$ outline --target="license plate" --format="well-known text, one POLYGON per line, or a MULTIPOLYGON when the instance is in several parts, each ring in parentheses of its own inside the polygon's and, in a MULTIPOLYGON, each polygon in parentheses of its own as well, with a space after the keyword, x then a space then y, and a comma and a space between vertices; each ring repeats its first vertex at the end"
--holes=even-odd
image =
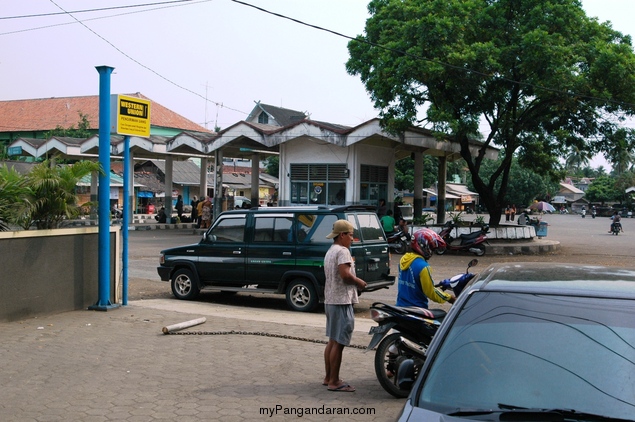
POLYGON ((386 332, 390 329, 390 326, 388 325, 379 325, 377 326, 372 326, 370 329, 369 334, 382 334, 386 332))
POLYGON ((402 236, 401 239, 403 241, 407 241, 407 237, 406 236, 402 236))

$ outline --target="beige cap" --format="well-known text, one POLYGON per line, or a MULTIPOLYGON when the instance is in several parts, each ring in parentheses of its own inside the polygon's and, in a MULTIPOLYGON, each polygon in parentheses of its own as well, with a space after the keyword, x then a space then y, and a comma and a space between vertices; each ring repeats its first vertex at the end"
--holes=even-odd
POLYGON ((347 220, 338 220, 334 223, 332 232, 326 236, 327 239, 331 239, 336 237, 342 233, 353 233, 354 229, 353 225, 347 220))

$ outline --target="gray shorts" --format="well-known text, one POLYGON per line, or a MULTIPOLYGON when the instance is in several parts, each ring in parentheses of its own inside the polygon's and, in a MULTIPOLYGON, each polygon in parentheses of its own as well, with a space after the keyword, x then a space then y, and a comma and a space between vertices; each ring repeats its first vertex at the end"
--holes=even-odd
POLYGON ((353 306, 349 304, 345 305, 331 305, 325 304, 326 324, 326 336, 340 344, 345 346, 349 346, 354 328, 354 313, 353 306))

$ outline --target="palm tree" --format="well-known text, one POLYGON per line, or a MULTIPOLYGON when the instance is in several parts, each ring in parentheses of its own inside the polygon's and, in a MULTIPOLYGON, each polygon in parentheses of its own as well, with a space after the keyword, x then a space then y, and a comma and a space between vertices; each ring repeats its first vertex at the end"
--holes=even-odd
POLYGON ((29 203, 30 218, 29 226, 34 222, 38 229, 50 229, 57 228, 65 218, 71 219, 79 215, 80 207, 75 190, 77 184, 81 178, 95 171, 102 171, 98 162, 81 161, 71 165, 52 165, 49 161, 45 161, 34 167, 27 177, 28 183, 31 190, 31 197, 29 203))
POLYGON ((576 146, 573 146, 569 155, 567 156, 565 164, 566 164, 566 168, 575 172, 579 171, 583 167, 590 161, 590 157, 588 152, 580 149, 576 146))
POLYGON ((21 174, 14 169, 7 167, 6 164, 0 167, 0 231, 8 231, 11 223, 20 226, 28 210, 26 202, 30 192, 25 179, 21 174))

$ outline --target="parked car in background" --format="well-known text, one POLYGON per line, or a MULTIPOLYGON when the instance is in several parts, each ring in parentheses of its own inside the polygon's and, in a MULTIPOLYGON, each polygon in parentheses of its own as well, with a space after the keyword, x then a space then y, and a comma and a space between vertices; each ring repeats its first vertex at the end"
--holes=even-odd
POLYGON ((234 205, 234 209, 247 209, 251 208, 251 201, 249 198, 242 196, 235 196, 233 197, 234 205))
POLYGON ((310 206, 306 207, 270 207, 228 211, 221 213, 204 235, 199 243, 161 251, 158 272, 163 281, 170 281, 173 294, 178 299, 194 300, 203 288, 237 293, 241 291, 284 294, 290 308, 299 311, 312 311, 324 297, 324 256, 334 240, 325 238, 332 231, 333 225, 338 219, 345 219, 352 223, 354 230, 354 240, 350 250, 355 260, 356 275, 367 282, 365 293, 394 285, 394 276, 390 276, 390 263, 388 246, 382 227, 373 207, 361 206, 344 206, 338 207, 310 206))
POLYGON ((522 420, 595 421, 625 421, 634 419, 635 409, 635 270, 566 264, 528 263, 511 263, 492 265, 471 282, 451 309, 428 349, 427 358, 398 421, 522 420))

